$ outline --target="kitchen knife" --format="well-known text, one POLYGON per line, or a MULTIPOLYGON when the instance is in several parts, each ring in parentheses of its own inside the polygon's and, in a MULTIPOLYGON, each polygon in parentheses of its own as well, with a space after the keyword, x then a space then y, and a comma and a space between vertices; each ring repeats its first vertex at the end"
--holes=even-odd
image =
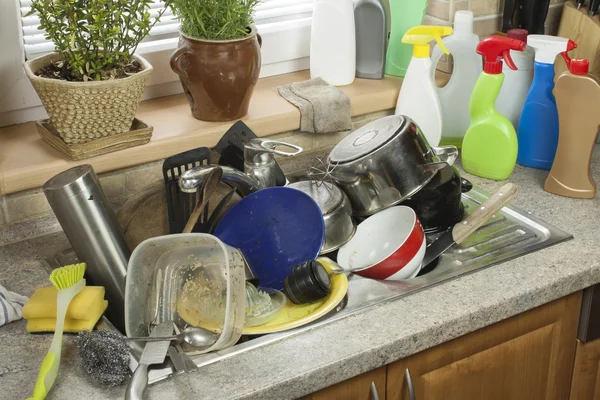
POLYGON ((535 7, 533 15, 533 21, 531 29, 529 32, 531 34, 545 34, 545 23, 548 13, 550 0, 536 0, 535 7))
POLYGON ((459 244, 465 240, 468 236, 480 227, 495 214, 501 210, 514 196, 517 190, 517 186, 511 183, 508 183, 500 188, 497 192, 473 212, 464 220, 456 224, 455 226, 444 233, 427 247, 422 269, 426 268, 427 266, 452 246, 456 243, 459 244))
POLYGON ((518 25, 519 28, 527 30, 530 34, 534 33, 532 31, 534 23, 535 13, 534 15, 537 4, 537 0, 520 0, 519 6, 518 25))
POLYGON ((597 14, 600 5, 600 1, 596 0, 591 0, 590 2, 588 15, 591 17, 597 14))
POLYGON ((511 30, 514 26, 514 18, 517 4, 517 0, 505 0, 502 19, 503 21, 502 32, 507 33, 510 28, 511 30))
MULTIPOLYGON (((137 367, 126 390, 125 400, 142 400, 144 396, 148 383, 148 366, 155 364, 162 364, 166 357, 171 341, 161 341, 159 342, 148 342, 145 346, 137 367)), ((166 321, 157 325, 151 332, 151 337, 160 337, 173 335, 173 321, 166 321)))

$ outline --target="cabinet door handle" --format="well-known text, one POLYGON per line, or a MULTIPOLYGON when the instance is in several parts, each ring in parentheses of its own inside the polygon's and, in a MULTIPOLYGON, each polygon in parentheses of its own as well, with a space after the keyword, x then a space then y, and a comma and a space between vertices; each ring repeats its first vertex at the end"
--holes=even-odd
POLYGON ((404 376, 405 380, 408 390, 409 396, 409 400, 416 400, 416 397, 412 380, 410 374, 409 370, 410 369, 406 368, 404 376))
POLYGON ((377 388, 374 381, 372 381, 370 387, 370 391, 372 399, 373 400, 379 400, 379 397, 377 388))

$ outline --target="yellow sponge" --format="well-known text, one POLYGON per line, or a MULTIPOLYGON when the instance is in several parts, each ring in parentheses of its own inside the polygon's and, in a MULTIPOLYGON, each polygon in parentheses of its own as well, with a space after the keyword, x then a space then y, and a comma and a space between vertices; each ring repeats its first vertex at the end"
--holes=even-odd
MULTIPOLYGON (((86 330, 91 332, 106 309, 108 304, 107 300, 99 299, 88 310, 89 314, 87 319, 79 319, 65 318, 64 331, 76 333, 86 330)), ((56 317, 50 317, 46 318, 37 318, 29 319, 27 322, 26 330, 31 333, 38 332, 54 332, 56 325, 56 317)))
MULTIPOLYGON (((48 287, 38 288, 23 307, 23 318, 27 319, 42 318, 56 318, 57 290, 53 285, 48 287)), ((66 319, 77 319, 86 320, 92 318, 91 311, 91 307, 99 300, 104 300, 105 289, 101 286, 87 286, 72 299, 67 311, 66 319)))

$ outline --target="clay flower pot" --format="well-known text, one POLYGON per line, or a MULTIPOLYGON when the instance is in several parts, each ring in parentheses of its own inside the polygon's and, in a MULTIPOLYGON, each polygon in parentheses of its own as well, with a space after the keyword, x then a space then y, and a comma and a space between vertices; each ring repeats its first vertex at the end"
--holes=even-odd
POLYGON ((172 56, 170 62, 172 70, 179 75, 181 82, 190 104, 192 113, 195 118, 206 121, 228 121, 238 119, 247 114, 250 99, 259 76, 261 63, 261 56, 260 52, 261 40, 255 27, 251 25, 248 36, 234 40, 206 40, 188 36, 180 32, 179 47, 172 56))

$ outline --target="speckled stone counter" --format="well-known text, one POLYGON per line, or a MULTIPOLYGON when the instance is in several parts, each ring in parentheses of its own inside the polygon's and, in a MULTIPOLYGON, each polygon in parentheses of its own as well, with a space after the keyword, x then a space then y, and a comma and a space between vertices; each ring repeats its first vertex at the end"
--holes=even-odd
MULTIPOLYGON (((513 204, 572 234, 575 239, 446 283, 320 327, 204 367, 195 373, 179 375, 151 386, 149 392, 149 399, 291 399, 310 393, 494 323, 600 282, 600 199, 578 200, 559 197, 544 192, 542 188, 547 172, 517 167, 510 180, 518 185, 519 192, 513 204)), ((0 399, 23 399, 31 393, 41 361, 51 342, 51 335, 30 335, 26 333, 24 320, 0 328, 0 399)), ((10 290, 29 295, 39 286, 47 284, 48 273, 37 254, 43 248, 67 242, 61 232, 0 247, 0 283, 10 290)), ((122 399, 125 387, 106 389, 94 384, 77 365, 76 351, 70 336, 65 341, 60 375, 48 399, 122 399)), ((489 193, 497 189, 503 184, 464 175, 489 193)), ((600 179, 600 155, 596 152, 593 174, 600 179)))

